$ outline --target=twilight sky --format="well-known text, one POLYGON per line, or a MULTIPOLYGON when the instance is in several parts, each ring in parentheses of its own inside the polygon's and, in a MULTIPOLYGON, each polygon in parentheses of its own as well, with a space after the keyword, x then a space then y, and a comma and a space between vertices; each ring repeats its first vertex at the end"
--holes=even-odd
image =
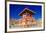
POLYGON ((36 14, 32 16, 36 19, 38 19, 42 17, 42 6, 38 5, 25 5, 13 4, 8 5, 11 6, 8 8, 10 8, 9 12, 10 10, 10 19, 13 19, 11 18, 16 19, 22 18, 18 15, 18 14, 24 10, 26 8, 27 8, 35 12, 36 12, 36 14))

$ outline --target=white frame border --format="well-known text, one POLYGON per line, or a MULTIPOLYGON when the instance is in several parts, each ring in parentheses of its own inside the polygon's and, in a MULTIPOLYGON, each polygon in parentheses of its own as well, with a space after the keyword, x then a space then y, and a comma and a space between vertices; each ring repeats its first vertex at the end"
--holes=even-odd
POLYGON ((42 28, 25 28, 21 29, 23 28, 19 29, 21 28, 14 29, 10 29, 9 26, 9 4, 16 4, 27 5, 41 5, 42 7, 42 21, 43 23, 41 24, 44 25, 44 20, 43 22, 44 16, 44 8, 43 10, 44 6, 43 4, 35 3, 27 3, 15 2, 7 2, 7 29, 8 33, 10 31, 18 31, 29 30, 39 30, 45 28, 42 26, 42 28))

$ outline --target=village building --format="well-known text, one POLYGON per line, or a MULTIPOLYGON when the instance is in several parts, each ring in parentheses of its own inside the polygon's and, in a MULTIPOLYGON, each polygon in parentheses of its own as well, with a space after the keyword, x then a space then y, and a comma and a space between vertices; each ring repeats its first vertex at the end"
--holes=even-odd
POLYGON ((19 15, 22 17, 19 21, 19 26, 27 27, 31 27, 31 26, 36 24, 36 21, 33 17, 33 16, 35 13, 35 12, 26 8, 21 12, 20 13, 19 15))
POLYGON ((43 19, 37 20, 39 21, 35 20, 36 19, 32 16, 36 14, 37 13, 27 8, 23 9, 25 10, 21 10, 23 11, 18 14, 19 16, 20 14, 21 18, 17 20, 15 19, 10 19, 9 23, 10 21, 9 25, 10 23, 10 27, 22 27, 23 28, 24 27, 26 28, 29 27, 27 28, 32 27, 41 27, 42 25, 42 24, 41 20, 43 19))

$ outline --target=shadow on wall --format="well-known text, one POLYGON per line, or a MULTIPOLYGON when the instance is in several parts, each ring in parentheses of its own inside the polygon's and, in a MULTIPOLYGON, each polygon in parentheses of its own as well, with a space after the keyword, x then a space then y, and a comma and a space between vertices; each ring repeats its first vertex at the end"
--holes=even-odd
POLYGON ((9 33, 20 33, 18 32, 6 32, 9 33))

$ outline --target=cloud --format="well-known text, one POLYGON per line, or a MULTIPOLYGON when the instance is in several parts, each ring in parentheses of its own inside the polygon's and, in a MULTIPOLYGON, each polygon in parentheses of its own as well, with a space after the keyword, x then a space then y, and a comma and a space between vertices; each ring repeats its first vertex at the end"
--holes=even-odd
POLYGON ((42 18, 37 19, 39 20, 35 20, 38 22, 42 22, 42 18))

